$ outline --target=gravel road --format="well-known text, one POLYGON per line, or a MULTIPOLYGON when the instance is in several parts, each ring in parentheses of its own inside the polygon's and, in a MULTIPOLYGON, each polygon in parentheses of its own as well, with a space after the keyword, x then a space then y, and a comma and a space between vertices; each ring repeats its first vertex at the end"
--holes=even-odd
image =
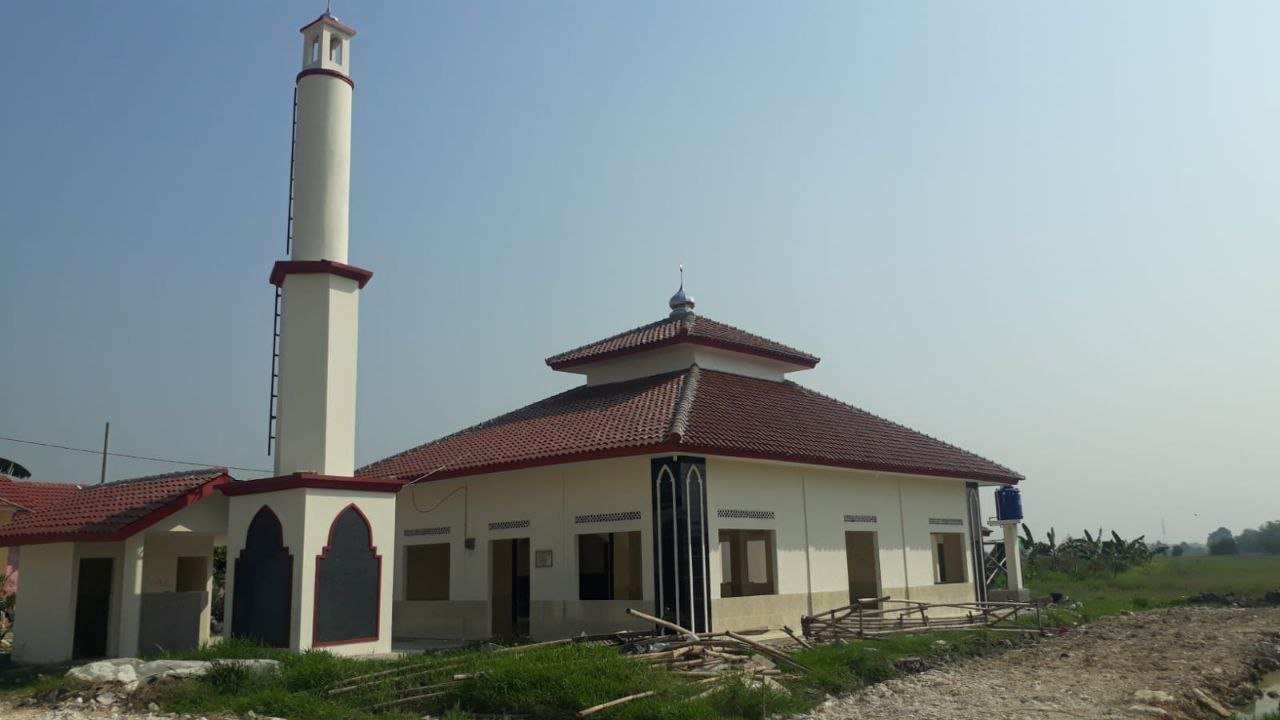
POLYGON ((1101 720, 1145 718, 1197 718, 1213 716, 1193 694, 1196 687, 1225 704, 1243 704, 1252 698, 1259 668, 1272 670, 1280 664, 1280 608, 1235 609, 1194 607, 1158 610, 1134 615, 1108 617, 1043 642, 984 659, 971 660, 872 686, 856 694, 829 701, 807 717, 813 720, 959 720, 1087 718, 1101 720))

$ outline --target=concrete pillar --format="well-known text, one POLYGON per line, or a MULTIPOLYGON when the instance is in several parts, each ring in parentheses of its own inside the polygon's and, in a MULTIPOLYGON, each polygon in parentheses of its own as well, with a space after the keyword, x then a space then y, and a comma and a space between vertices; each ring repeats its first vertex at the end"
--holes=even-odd
POLYGON ((125 539, 122 560, 118 645, 116 655, 122 657, 132 657, 137 655, 140 631, 145 535, 140 533, 125 539))
POLYGON ((1024 590, 1018 532, 1018 523, 1002 523, 1004 544, 1006 559, 1007 589, 1013 592, 1020 592, 1024 590))

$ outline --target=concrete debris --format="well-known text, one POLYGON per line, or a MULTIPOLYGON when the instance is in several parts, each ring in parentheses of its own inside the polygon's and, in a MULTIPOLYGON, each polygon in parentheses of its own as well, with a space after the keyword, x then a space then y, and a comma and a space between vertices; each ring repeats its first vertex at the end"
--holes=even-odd
POLYGON ((1174 696, 1166 692, 1157 690, 1142 689, 1133 693, 1133 699, 1139 703, 1151 704, 1156 703, 1166 703, 1175 701, 1174 696))
POLYGON ((1138 704, 1129 707, 1130 711, 1138 715, 1150 717, 1165 718, 1170 716, 1168 712, 1163 708, 1147 705, 1138 704))
POLYGON ((141 682, 148 682, 160 678, 186 678, 203 677, 214 664, 233 664, 264 671, 278 670, 279 661, 266 659, 198 661, 169 660, 144 661, 134 658, 119 658, 98 661, 72 668, 65 674, 69 677, 91 684, 117 683, 122 685, 127 692, 132 691, 141 682))

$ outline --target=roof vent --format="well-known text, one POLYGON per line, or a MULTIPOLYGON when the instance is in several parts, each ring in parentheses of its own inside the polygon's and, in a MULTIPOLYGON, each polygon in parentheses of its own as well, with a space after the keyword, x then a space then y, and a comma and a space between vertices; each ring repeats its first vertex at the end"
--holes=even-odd
POLYGON ((676 294, 671 297, 669 301, 670 313, 670 318, 681 318, 693 314, 695 304, 694 299, 686 294, 683 288, 683 267, 681 264, 680 269, 680 286, 676 294))

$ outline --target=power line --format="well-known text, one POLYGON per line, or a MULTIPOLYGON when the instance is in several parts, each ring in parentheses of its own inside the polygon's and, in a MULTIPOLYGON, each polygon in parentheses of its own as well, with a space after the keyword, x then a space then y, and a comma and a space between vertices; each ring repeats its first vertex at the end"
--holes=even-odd
MULTIPOLYGON (((230 470, 239 470, 253 472, 272 473, 272 470, 224 465, 213 463, 203 463, 161 458, 121 453, 113 452, 104 453, 113 457, 182 465, 205 468, 214 467, 225 467, 230 470)), ((104 455, 100 450, 80 448, 56 444, 24 440, 0 435, 1 440, 37 446, 97 455, 104 455)))

